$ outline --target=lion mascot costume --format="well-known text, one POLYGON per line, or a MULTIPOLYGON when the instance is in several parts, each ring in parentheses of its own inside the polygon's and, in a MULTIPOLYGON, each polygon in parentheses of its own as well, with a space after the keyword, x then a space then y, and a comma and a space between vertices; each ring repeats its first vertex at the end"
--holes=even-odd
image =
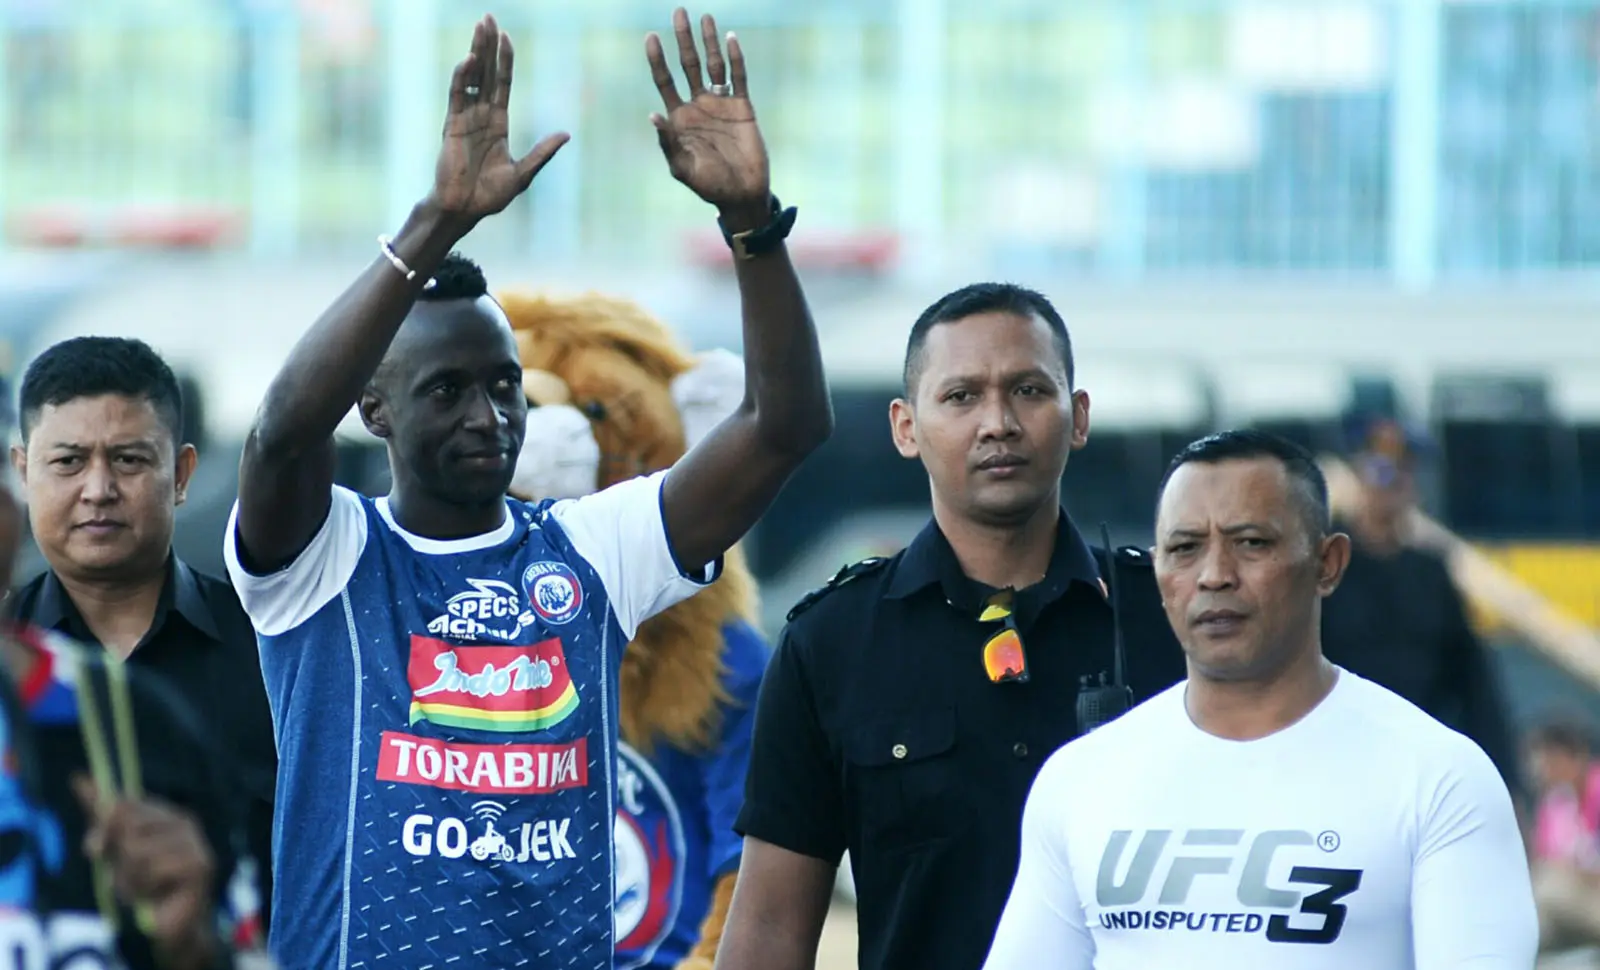
MULTIPOLYGON (((621 661, 615 836, 616 967, 711 970, 737 876, 742 842, 732 828, 742 800, 757 692, 770 650, 756 628, 756 586, 737 546, 725 555, 718 581, 642 624, 621 661)), ((670 466, 738 405, 744 394, 743 362, 725 350, 692 357, 664 326, 632 302, 594 294, 565 299, 513 293, 499 296, 518 340, 529 407, 526 437, 510 491, 524 500, 575 498, 670 466)))

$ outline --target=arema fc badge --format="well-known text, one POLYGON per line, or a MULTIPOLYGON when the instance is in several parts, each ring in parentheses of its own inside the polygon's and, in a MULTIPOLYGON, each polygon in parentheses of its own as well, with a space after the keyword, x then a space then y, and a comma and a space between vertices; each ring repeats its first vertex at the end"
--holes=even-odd
POLYGON ((531 564, 525 571, 522 580, 534 612, 545 622, 555 625, 566 624, 578 616, 583 607, 584 593, 580 580, 574 571, 564 563, 552 561, 542 561, 531 564))

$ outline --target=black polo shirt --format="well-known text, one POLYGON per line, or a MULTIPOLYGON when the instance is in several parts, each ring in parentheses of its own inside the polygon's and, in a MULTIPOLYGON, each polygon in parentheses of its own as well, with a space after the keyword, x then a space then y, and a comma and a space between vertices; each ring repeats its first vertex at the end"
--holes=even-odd
MULTIPOLYGON (((996 627, 976 621, 990 590, 966 578, 943 534, 932 521, 906 549, 892 558, 850 568, 791 612, 761 687, 743 809, 735 827, 741 834, 836 864, 847 849, 856 885, 861 970, 979 970, 1013 882, 1018 858, 1021 814, 1029 788, 1045 757, 1077 735, 1076 699, 1082 680, 1113 671, 1113 610, 1100 585, 1104 554, 1090 549, 1063 511, 1051 564, 1043 581, 1016 594, 1015 612, 1032 678, 1027 683, 992 683, 981 665, 982 645, 996 627)), ((1183 656, 1161 611, 1148 553, 1127 547, 1117 553, 1115 583, 1130 685, 1138 702, 1184 678, 1183 656)), ((1084 785, 1115 785, 1117 778, 1085 778, 1084 785)))
MULTIPOLYGON (((271 715, 264 687, 254 630, 230 583, 198 572, 172 554, 167 563, 167 576, 151 626, 128 659, 129 664, 158 673, 168 686, 188 701, 207 731, 217 738, 228 761, 222 768, 231 774, 245 801, 238 810, 244 820, 249 850, 256 860, 263 892, 262 917, 270 919, 271 879, 271 839, 277 758, 271 715)), ((60 632, 82 643, 101 646, 52 569, 47 570, 14 593, 9 610, 16 620, 60 632)))

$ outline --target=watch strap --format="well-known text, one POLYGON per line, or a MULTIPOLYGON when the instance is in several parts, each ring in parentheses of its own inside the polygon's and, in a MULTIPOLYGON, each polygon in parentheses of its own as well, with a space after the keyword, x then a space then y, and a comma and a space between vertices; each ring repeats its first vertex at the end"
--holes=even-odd
POLYGON ((737 259, 749 259, 773 249, 789 235, 797 215, 797 209, 793 207, 784 208, 774 194, 771 198, 771 217, 767 224, 756 229, 731 234, 719 215, 718 224, 726 242, 737 259))

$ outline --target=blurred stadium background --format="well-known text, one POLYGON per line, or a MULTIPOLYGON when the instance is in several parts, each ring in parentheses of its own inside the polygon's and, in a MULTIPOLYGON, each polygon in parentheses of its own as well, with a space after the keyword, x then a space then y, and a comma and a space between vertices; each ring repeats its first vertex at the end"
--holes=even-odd
MULTIPOLYGON (((925 518, 926 481, 890 449, 885 417, 911 319, 938 294, 977 277, 1012 279, 1043 288, 1066 313, 1093 408, 1092 444, 1071 461, 1066 488, 1074 514, 1128 542, 1148 543, 1154 481, 1180 443, 1219 426, 1261 424, 1329 449, 1351 409, 1389 411, 1428 426, 1442 449, 1425 482, 1427 508, 1532 600, 1477 599, 1477 619, 1496 645, 1518 721, 1574 704, 1600 717, 1600 295, 1600 1, 1301 0, 725 0, 708 9, 745 44, 755 103, 774 158, 774 189, 802 212, 792 243, 809 286, 836 394, 839 429, 749 541, 772 633, 795 598, 851 559, 899 547, 925 518), (1565 626, 1564 655, 1523 615, 1546 609, 1565 626)), ((446 0, 0 0, 0 340, 12 375, 44 344, 80 332, 144 336, 184 369, 194 399, 193 438, 202 444, 202 475, 180 520, 180 552, 220 573, 220 533, 233 492, 239 441, 282 354, 429 185, 449 72, 486 4, 446 0)), ((642 54, 646 30, 669 31, 671 4, 621 0, 527 0, 490 8, 518 43, 512 150, 557 127, 576 135, 527 196, 467 240, 496 287, 600 288, 636 297, 700 347, 739 347, 737 299, 710 212, 667 174, 646 117, 658 104, 642 54)), ((342 477, 368 492, 385 488, 382 451, 351 425, 342 477)))

